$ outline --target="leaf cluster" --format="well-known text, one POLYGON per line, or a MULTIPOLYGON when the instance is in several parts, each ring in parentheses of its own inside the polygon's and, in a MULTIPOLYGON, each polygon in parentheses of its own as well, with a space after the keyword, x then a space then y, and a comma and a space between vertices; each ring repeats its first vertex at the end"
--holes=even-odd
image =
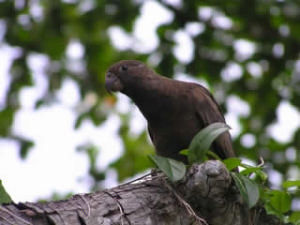
MULTIPOLYGON (((232 171, 231 174, 236 186, 238 189, 245 203, 248 205, 249 209, 257 205, 259 201, 263 204, 268 214, 276 215, 279 218, 286 223, 291 222, 297 224, 299 223, 299 212, 291 212, 291 195, 287 189, 291 187, 300 187, 300 180, 294 181, 287 181, 283 183, 284 190, 271 190, 265 185, 268 178, 261 165, 256 166, 252 166, 245 164, 238 158, 228 158, 223 161, 228 170, 232 171), (235 169, 239 167, 244 169, 240 173, 235 169)), ((225 123, 213 123, 200 131, 193 139, 188 149, 181 152, 188 157, 189 164, 196 163, 200 163, 215 155, 216 154, 210 154, 209 150, 212 143, 220 134, 228 130, 229 128, 225 123)), ((181 162, 168 158, 155 155, 151 155, 150 159, 156 164, 158 168, 162 170, 172 182, 180 181, 184 176, 186 172, 186 166, 181 162)), ((221 160, 218 156, 217 160, 221 160)))

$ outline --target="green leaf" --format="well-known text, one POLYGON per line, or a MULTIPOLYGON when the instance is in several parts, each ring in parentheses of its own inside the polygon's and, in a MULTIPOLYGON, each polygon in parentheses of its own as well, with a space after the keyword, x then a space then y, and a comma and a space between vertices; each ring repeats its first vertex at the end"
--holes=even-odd
POLYGON ((276 190, 272 190, 270 193, 270 197, 269 202, 272 207, 272 208, 281 213, 284 213, 290 210, 291 206, 291 197, 287 192, 276 190))
POLYGON ((221 134, 226 131, 230 129, 231 128, 227 125, 223 123, 218 122, 216 123, 210 124, 210 125, 203 129, 198 133, 195 136, 191 142, 190 146, 189 147, 190 153, 189 151, 188 157, 189 163, 200 162, 204 161, 207 152, 213 141, 221 134))
POLYGON ((266 173, 261 170, 261 167, 249 167, 239 173, 245 176, 247 176, 253 173, 255 173, 262 181, 266 181, 268 177, 266 173))
POLYGON ((223 161, 223 162, 229 171, 234 170, 232 169, 236 168, 241 165, 241 160, 238 158, 228 158, 224 160, 223 161))
POLYGON ((232 176, 235 182, 235 183, 239 190, 241 195, 243 196, 241 197, 245 200, 244 201, 248 202, 247 190, 244 184, 243 183, 242 179, 240 177, 237 173, 232 172, 232 176))
POLYGON ((212 151, 210 151, 210 150, 206 152, 208 158, 209 157, 211 159, 219 160, 222 161, 222 160, 217 154, 212 151))
POLYGON ((300 180, 298 180, 290 181, 292 180, 283 182, 283 187, 285 188, 294 187, 295 186, 300 187, 300 180))
POLYGON ((149 155, 149 157, 158 167, 161 170, 167 175, 170 180, 174 182, 182 179, 184 176, 186 172, 186 167, 183 163, 173 159, 168 158, 155 155, 149 155))
POLYGON ((13 202, 12 201, 11 197, 9 195, 6 191, 2 183, 2 180, 0 180, 0 204, 9 203, 13 202))
POLYGON ((268 177, 268 176, 265 172, 261 170, 258 170, 254 173, 258 176, 259 176, 262 181, 267 181, 268 177))
POLYGON ((259 199, 259 189, 258 184, 253 181, 247 177, 244 176, 240 174, 236 173, 233 172, 232 174, 233 180, 234 178, 235 183, 238 188, 240 192, 242 197, 249 207, 250 208, 254 206, 255 206, 259 199))
POLYGON ((296 224, 294 225, 299 225, 300 223, 300 211, 295 211, 297 212, 294 212, 290 215, 289 220, 289 222, 294 223, 296 224))
POLYGON ((241 175, 247 176, 253 173, 255 173, 260 170, 262 170, 258 167, 249 167, 245 169, 240 172, 241 175))
POLYGON ((244 170, 240 172, 241 175, 248 176, 253 173, 255 173, 262 181, 266 181, 268 177, 268 175, 266 173, 261 170, 264 169, 260 166, 251 166, 243 163, 242 162, 240 166, 245 168, 244 170))
POLYGON ((183 149, 185 150, 181 150, 179 153, 182 155, 188 156, 189 152, 189 150, 187 149, 183 149))
POLYGON ((34 142, 30 140, 22 139, 20 139, 20 155, 22 159, 25 159, 27 156, 30 150, 34 145, 34 142))

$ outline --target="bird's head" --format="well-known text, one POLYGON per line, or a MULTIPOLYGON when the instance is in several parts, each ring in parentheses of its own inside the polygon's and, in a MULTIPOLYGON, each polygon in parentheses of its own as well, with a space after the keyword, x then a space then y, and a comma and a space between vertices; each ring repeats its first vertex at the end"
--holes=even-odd
POLYGON ((139 82, 139 81, 142 76, 145 77, 145 75, 149 69, 147 68, 145 64, 139 61, 133 60, 124 60, 116 63, 110 67, 107 71, 105 81, 105 87, 106 89, 109 93, 114 92, 126 92, 126 89, 129 89, 135 83, 139 82))

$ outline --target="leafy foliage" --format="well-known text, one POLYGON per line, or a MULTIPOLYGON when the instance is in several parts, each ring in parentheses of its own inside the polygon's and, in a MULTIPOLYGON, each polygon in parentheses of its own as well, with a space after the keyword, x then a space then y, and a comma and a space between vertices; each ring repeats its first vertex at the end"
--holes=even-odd
POLYGON ((259 199, 259 189, 257 184, 250 179, 245 176, 241 175, 237 173, 232 173, 232 176, 235 181, 235 183, 239 190, 244 200, 250 208, 254 206, 255 206, 259 199))
MULTIPOLYGON (((203 129, 197 133, 191 142, 188 151, 184 150, 184 155, 188 155, 187 156, 189 164, 202 162, 207 159, 206 155, 209 153, 209 149, 213 141, 221 134, 230 128, 225 124, 219 122, 211 124, 203 129)), ((240 174, 236 172, 232 172, 232 176, 234 180, 236 185, 240 192, 244 200, 250 208, 256 205, 259 199, 259 185, 255 182, 247 177, 248 173, 245 175, 240 174)), ((168 176, 171 181, 177 181, 183 178, 185 174, 186 168, 184 164, 178 161, 171 159, 163 157, 157 156, 150 156, 150 159, 168 176)), ((239 166, 242 166, 250 168, 256 168, 250 173, 254 172, 258 174, 261 169, 260 167, 252 167, 242 164, 240 159, 234 158, 230 158, 225 160, 225 164, 229 170, 231 170, 239 166)))
POLYGON ((291 197, 287 192, 276 190, 271 190, 264 193, 265 194, 264 199, 265 197, 265 206, 268 213, 276 215, 283 220, 284 220, 284 213, 287 213, 291 208, 291 197))
POLYGON ((188 157, 189 163, 199 162, 203 162, 210 147, 213 141, 222 133, 230 129, 226 124, 222 123, 213 123, 200 131, 193 139, 190 144, 189 149, 188 157))
POLYGON ((122 123, 119 130, 119 133, 122 138, 124 146, 125 151, 122 157, 111 163, 111 167, 116 169, 118 173, 119 180, 123 180, 129 177, 133 176, 138 172, 143 172, 147 169, 151 167, 151 163, 149 161, 147 157, 148 154, 153 153, 153 147, 148 143, 147 139, 147 135, 146 130, 140 134, 136 136, 131 135, 129 131, 129 119, 128 115, 120 115, 122 123))
POLYGON ((156 155, 150 155, 149 157, 158 167, 160 169, 164 172, 171 181, 175 182, 181 180, 184 176, 186 172, 186 167, 182 162, 169 158, 163 157, 156 155))
MULTIPOLYGON (((133 58, 145 61, 155 58, 157 71, 166 76, 171 77, 180 72, 206 80, 225 110, 225 96, 234 95, 245 101, 250 107, 251 112, 238 118, 241 125, 240 133, 234 140, 235 149, 239 154, 255 160, 258 155, 263 155, 268 162, 272 162, 274 168, 282 173, 286 172, 290 166, 297 165, 298 153, 292 162, 285 161, 280 163, 272 159, 277 155, 283 154, 288 148, 299 149, 299 129, 291 140, 281 143, 269 136, 267 132, 268 126, 276 121, 276 109, 282 100, 299 107, 299 87, 297 63, 299 47, 299 4, 294 1, 283 1, 277 2, 251 0, 250 2, 216 1, 205 2, 193 1, 184 1, 179 8, 162 1, 157 2, 174 16, 171 22, 160 25, 157 29, 158 45, 151 50, 146 51, 146 55, 132 48, 117 49, 112 43, 108 30, 113 26, 118 26, 130 35, 134 35, 133 33, 143 5, 134 1, 124 3, 119 1, 97 1, 85 9, 79 2, 51 1, 17 5, 12 1, 0 1, 0 17, 5 26, 3 41, 12 46, 18 46, 21 54, 13 61, 10 71, 11 81, 8 88, 5 101, 1 108, 0 120, 1 126, 1 136, 14 139, 16 135, 12 133, 11 127, 15 113, 19 110, 20 91, 29 85, 36 85, 35 75, 27 62, 30 57, 39 54, 48 58, 46 69, 48 85, 45 93, 36 103, 38 108, 54 102, 56 93, 66 78, 74 80, 80 88, 82 101, 91 93, 97 93, 99 100, 82 109, 77 111, 79 120, 90 119, 96 124, 101 124, 110 112, 98 110, 105 104, 104 77, 105 71, 111 63, 121 59, 133 58), (184 32, 192 41, 192 57, 188 60, 184 61, 174 53, 178 31, 184 32), (76 71, 70 67, 70 61, 66 55, 67 44, 77 40, 83 47, 84 53, 77 63, 83 62, 84 68, 76 71), (228 79, 225 72, 231 65, 242 70, 241 77, 228 79), (253 135, 255 141, 252 150, 242 144, 241 139, 248 134, 253 135), (40 14, 32 12, 32 7, 41 8, 40 14), (248 50, 241 43, 254 46, 254 50, 248 50), (225 27, 215 21, 220 20, 227 20, 225 27), (189 27, 193 28, 192 34, 189 27)), ((79 121, 76 127, 81 126, 79 121)))
POLYGON ((230 171, 234 169, 235 168, 236 168, 241 165, 241 160, 237 158, 227 158, 229 159, 225 159, 223 162, 228 170, 230 171))
MULTIPOLYGON (((98 190, 101 183, 105 178, 105 172, 103 171, 99 171, 98 167, 97 169, 97 164, 96 160, 98 156, 99 152, 98 148, 97 147, 90 144, 86 144, 86 145, 79 146, 78 149, 79 152, 83 152, 88 156, 89 162, 89 173, 90 175, 93 179, 94 183, 92 187, 92 189, 93 191, 98 190)), ((59 196, 58 192, 57 195, 59 196)))
POLYGON ((6 191, 3 185, 1 179, 0 181, 0 204, 9 203, 13 202, 12 201, 11 197, 9 195, 6 191))

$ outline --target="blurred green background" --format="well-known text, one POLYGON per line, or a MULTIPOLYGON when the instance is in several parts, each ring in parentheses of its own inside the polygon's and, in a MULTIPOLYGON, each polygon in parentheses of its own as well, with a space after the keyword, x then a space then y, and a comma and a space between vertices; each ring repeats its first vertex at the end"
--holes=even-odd
POLYGON ((46 84, 43 92, 33 105, 35 110, 43 109, 59 103, 57 96, 65 80, 73 80, 80 93, 76 106, 71 108, 76 117, 73 123, 75 129, 79 129, 85 121, 91 121, 96 126, 101 126, 107 119, 109 115, 115 115, 121 120, 118 131, 124 151, 105 168, 97 167, 97 158, 102 151, 114 151, 114 149, 101 149, 93 143, 82 143, 76 150, 88 155, 88 176, 92 185, 88 186, 93 190, 100 189, 108 175, 107 171, 116 170, 119 182, 147 170, 151 165, 146 155, 154 151, 145 131, 135 133, 130 131, 131 121, 136 119, 131 106, 127 111, 118 111, 116 107, 117 97, 108 95, 104 88, 105 71, 113 63, 122 59, 135 59, 142 60, 163 76, 197 80, 211 90, 224 111, 228 124, 233 127, 234 147, 238 156, 252 163, 258 163, 258 156, 264 157, 266 169, 276 179, 269 184, 279 189, 281 180, 300 179, 300 131, 299 127, 300 85, 300 2, 284 0, 212 1, 175 1, 111 0, 107 1, 79 0, 0 0, 0 48, 11 47, 17 52, 8 66, 9 81, 3 92, 3 98, 0 104, 0 137, 18 142, 18 153, 25 163, 35 143, 25 135, 16 134, 13 128, 16 114, 22 109, 21 93, 25 88, 37 86, 34 68, 43 62, 45 70, 44 80, 46 84))

